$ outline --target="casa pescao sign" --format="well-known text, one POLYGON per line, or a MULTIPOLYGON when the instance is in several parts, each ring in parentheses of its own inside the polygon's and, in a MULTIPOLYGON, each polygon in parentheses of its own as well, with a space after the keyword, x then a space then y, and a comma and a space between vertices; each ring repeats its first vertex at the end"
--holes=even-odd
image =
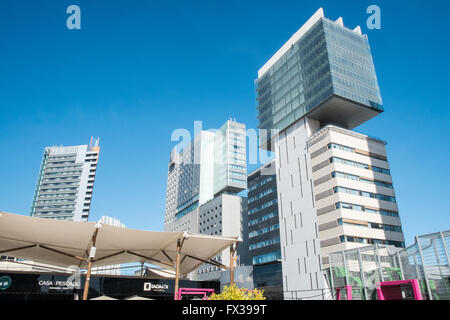
POLYGON ((56 290, 65 290, 69 289, 78 288, 80 287, 80 283, 75 281, 66 281, 58 280, 54 281, 50 280, 39 280, 37 284, 41 287, 48 287, 49 289, 56 290))

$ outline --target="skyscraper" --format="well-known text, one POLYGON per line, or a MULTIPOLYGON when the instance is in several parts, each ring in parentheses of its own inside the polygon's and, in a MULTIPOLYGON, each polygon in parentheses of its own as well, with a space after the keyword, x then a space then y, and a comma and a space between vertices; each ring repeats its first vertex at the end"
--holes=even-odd
POLYGON ((248 174, 248 239, 249 259, 253 267, 253 279, 254 287, 264 290, 265 296, 269 299, 283 299, 283 288, 280 237, 280 229, 278 207, 278 197, 275 164, 274 160, 248 174))
POLYGON ((68 146, 54 146, 45 148, 31 209, 31 216, 53 219, 81 221, 87 221, 89 216, 91 202, 100 149, 98 137, 95 141, 91 138, 90 145, 68 146))
POLYGON ((185 231, 198 232, 198 207, 202 205, 223 193, 236 194, 247 188, 246 171, 246 136, 245 125, 229 120, 216 132, 202 131, 187 145, 181 150, 172 150, 169 163, 166 197, 165 231, 185 231), (182 218, 196 209, 197 213, 188 217, 182 218))
MULTIPOLYGON (((242 238, 247 231, 247 199, 236 195, 247 188, 246 159, 246 132, 245 125, 229 119, 220 129, 214 132, 210 131, 202 131, 188 144, 181 150, 172 150, 169 163, 166 197, 165 231, 185 231, 202 234, 233 237, 238 236, 242 238)), ((193 276, 205 279, 212 276, 212 272, 220 272, 218 268, 208 264, 201 266, 193 276)), ((247 263, 247 244, 238 247, 238 254, 240 263, 247 263)), ((216 261, 229 265, 229 250, 225 250, 215 257, 216 261)))
POLYGON ((297 291, 297 298, 319 297, 326 286, 323 273, 323 263, 327 263, 326 256, 329 252, 347 247, 361 246, 380 241, 401 246, 403 241, 385 149, 385 142, 349 131, 384 111, 368 39, 361 31, 360 26, 353 29, 345 28, 342 17, 334 22, 324 17, 323 9, 319 9, 258 72, 257 91, 259 128, 269 130, 268 134, 260 134, 260 147, 276 152, 276 169, 283 282, 283 289, 287 299, 290 291, 297 291), (383 218, 390 214, 389 219, 383 218))

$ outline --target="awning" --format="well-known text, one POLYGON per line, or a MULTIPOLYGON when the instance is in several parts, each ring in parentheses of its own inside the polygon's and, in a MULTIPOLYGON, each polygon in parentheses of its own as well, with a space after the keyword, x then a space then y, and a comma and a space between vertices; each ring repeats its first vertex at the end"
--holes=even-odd
POLYGON ((105 295, 101 295, 103 296, 99 296, 88 300, 119 300, 115 298, 113 298, 105 295))
POLYGON ((32 217, 0 212, 0 255, 14 257, 66 268, 74 265, 83 269, 87 268, 94 233, 98 229, 95 246, 95 257, 91 259, 92 267, 136 262, 149 263, 175 272, 177 244, 179 240, 183 242, 180 254, 180 274, 185 275, 193 271, 202 264, 206 262, 228 268, 210 259, 237 242, 238 238, 222 237, 176 232, 162 232, 144 231, 86 222, 62 221, 32 217))

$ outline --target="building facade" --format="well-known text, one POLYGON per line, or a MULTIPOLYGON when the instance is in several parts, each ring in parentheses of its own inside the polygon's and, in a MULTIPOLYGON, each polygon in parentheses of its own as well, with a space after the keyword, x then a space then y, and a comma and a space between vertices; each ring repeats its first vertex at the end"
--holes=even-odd
POLYGON ((245 125, 229 119, 217 132, 202 131, 187 145, 181 150, 172 149, 169 163, 166 198, 165 231, 183 231, 198 232, 198 208, 215 197, 223 193, 236 194, 247 188, 246 171, 246 132, 245 125), (188 213, 189 217, 184 218, 188 213))
MULTIPOLYGON (((246 145, 246 130, 245 125, 229 119, 221 128, 215 131, 202 131, 188 144, 181 150, 172 150, 169 163, 166 198, 165 231, 190 232, 210 235, 240 237, 245 242, 238 247, 237 255, 238 259, 237 264, 248 264, 248 247, 245 241, 245 235, 248 231, 247 214, 247 198, 236 195, 247 188, 246 145)), ((217 267, 205 264, 189 276, 196 279, 217 279, 220 272, 217 267)), ((216 261, 228 266, 230 259, 229 250, 225 250, 215 257, 216 261)))
MULTIPOLYGON (((247 198, 233 194, 223 193, 201 206, 199 210, 199 233, 201 234, 231 237, 239 236, 243 241, 238 245, 236 266, 243 265, 248 265, 248 244, 246 236, 248 232, 247 207, 247 198)), ((225 265, 229 265, 230 257, 229 249, 222 252, 213 259, 225 265)), ((220 269, 211 265, 203 265, 198 269, 197 273, 200 277, 213 271, 220 271, 220 269)))
POLYGON ((295 296, 302 299, 320 299, 327 287, 323 270, 327 255, 335 249, 356 244, 362 240, 357 235, 368 241, 391 242, 403 246, 403 237, 397 217, 385 218, 384 209, 396 215, 397 211, 390 176, 382 171, 388 168, 384 144, 350 131, 384 111, 370 48, 367 37, 361 33, 361 27, 350 29, 344 26, 342 18, 333 21, 326 18, 320 8, 258 72, 257 92, 259 128, 272 132, 260 135, 260 147, 276 152, 276 170, 280 232, 280 240, 284 297, 295 296), (340 208, 330 212, 332 198, 339 204, 361 204, 377 211, 376 218, 366 216, 351 220, 349 215, 339 216, 340 208), (314 143, 330 126, 341 128, 340 134, 333 133, 320 142, 314 143), (335 152, 347 152, 348 154, 328 158, 329 163, 325 165, 325 156, 335 152), (339 148, 360 149, 364 154, 353 154, 339 148), (349 225, 354 222, 367 223, 367 228, 354 233, 354 228, 361 228, 362 224, 349 225), (353 194, 355 198, 339 201, 346 194, 353 194), (367 172, 359 168, 359 164, 370 166, 367 172), (331 148, 322 154, 318 151, 331 144, 331 148), (343 162, 346 168, 338 168, 337 162, 343 162), (382 170, 373 174, 370 167, 382 170))
POLYGON ((267 164, 259 168, 248 175, 248 241, 249 259, 253 267, 253 279, 254 287, 264 290, 265 296, 269 299, 283 299, 282 269, 281 263, 280 228, 279 221, 275 161, 272 161, 267 164))
POLYGON ((330 253, 375 244, 391 245, 402 248, 405 246, 400 217, 385 148, 386 142, 334 126, 327 126, 312 136, 308 141, 308 146, 311 158, 314 189, 318 220, 319 235, 324 265, 328 265, 328 257, 330 253))
POLYGON ((50 147, 46 147, 39 172, 37 184, 32 204, 31 212, 30 216, 53 219, 63 220, 84 221, 88 220, 100 150, 98 138, 94 142, 92 138, 90 145, 50 147))

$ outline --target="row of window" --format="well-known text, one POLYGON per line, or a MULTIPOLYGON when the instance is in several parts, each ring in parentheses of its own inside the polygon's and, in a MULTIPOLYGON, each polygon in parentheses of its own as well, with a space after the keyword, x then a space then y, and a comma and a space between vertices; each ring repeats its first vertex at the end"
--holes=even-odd
POLYGON ((75 154, 74 156, 50 156, 48 159, 48 161, 65 160, 72 160, 76 159, 76 158, 75 154))
POLYGON ((62 194, 58 193, 54 193, 50 194, 39 194, 39 199, 44 198, 66 198, 76 196, 76 193, 66 193, 62 194))
POLYGON ((251 244, 249 247, 250 252, 252 250, 253 250, 264 247, 271 245, 280 243, 280 239, 281 238, 278 237, 274 238, 259 242, 255 244, 251 244))
POLYGON ((345 236, 340 236, 340 241, 344 243, 346 242, 350 242, 368 244, 377 244, 392 245, 398 247, 405 248, 405 244, 404 242, 389 240, 382 240, 378 239, 364 238, 351 236, 347 236, 343 235, 345 236))
POLYGON ((369 222, 365 223, 354 223, 341 218, 342 219, 338 219, 338 224, 339 226, 346 225, 350 225, 361 226, 370 228, 375 229, 381 229, 387 231, 398 232, 402 232, 402 230, 401 226, 398 226, 383 224, 369 222))
POLYGON ((57 165, 68 164, 72 164, 76 162, 74 162, 75 160, 74 158, 73 161, 60 161, 48 162, 48 166, 50 167, 51 166, 57 165))
POLYGON ((252 197, 248 199, 248 203, 251 203, 267 195, 276 191, 276 188, 269 188, 259 194, 252 197))
POLYGON ((391 211, 384 210, 378 209, 380 210, 371 209, 361 205, 352 204, 340 202, 339 202, 335 204, 337 210, 338 209, 347 209, 351 210, 360 211, 371 213, 374 213, 386 216, 394 217, 398 218, 400 213, 391 211))
POLYGON ((42 183, 42 186, 45 187, 64 186, 75 185, 77 185, 80 183, 77 180, 74 182, 69 182, 71 181, 63 182, 46 182, 42 183))
POLYGON ((388 188, 393 189, 393 185, 391 183, 375 180, 371 180, 359 177, 359 176, 354 175, 346 173, 338 172, 337 171, 331 173, 332 178, 343 178, 351 180, 364 182, 377 185, 378 186, 384 187, 388 188))
POLYGON ((353 195, 366 197, 373 198, 380 200, 391 202, 395 203, 396 201, 395 197, 379 194, 358 190, 342 187, 338 186, 333 188, 333 192, 336 193, 344 193, 353 195))
POLYGON ((258 187, 263 185, 273 180, 275 178, 272 176, 270 176, 268 177, 260 182, 261 183, 258 183, 248 189, 249 193, 250 192, 254 190, 258 187))
POLYGON ((243 180, 235 178, 229 178, 229 181, 241 184, 245 184, 248 182, 245 180, 243 180))
MULTIPOLYGON (((353 153, 359 153, 361 152, 357 152, 355 148, 350 147, 334 143, 330 143, 329 145, 328 143, 328 149, 336 149, 353 153)), ((373 158, 385 160, 386 159, 384 156, 372 154, 369 154, 368 156, 373 158)))
POLYGON ((250 210, 249 211, 249 215, 250 215, 268 207, 277 203, 277 199, 274 199, 261 205, 257 207, 250 210))
POLYGON ((240 156, 245 156, 245 153, 233 151, 230 151, 230 154, 240 156))
POLYGON ((272 212, 256 219, 250 220, 248 224, 250 226, 252 226, 259 223, 266 221, 270 219, 278 216, 278 211, 274 211, 276 212, 272 212))
POLYGON ((199 199, 199 195, 198 194, 191 199, 177 207, 177 211, 178 211, 182 210, 186 208, 199 199))
POLYGON ((246 178, 247 176, 246 174, 238 172, 232 171, 230 171, 230 174, 237 176, 238 176, 246 178))
POLYGON ((385 174, 390 175, 390 170, 383 168, 378 167, 349 160, 336 157, 331 157, 330 159, 330 163, 337 163, 356 167, 381 173, 385 174))
POLYGON ((233 162, 235 164, 241 164, 245 165, 246 163, 246 161, 245 160, 233 157, 231 158, 230 158, 233 162))
POLYGON ((76 187, 73 187, 69 188, 60 188, 46 189, 44 188, 40 190, 43 192, 48 192, 55 191, 59 192, 64 191, 68 191, 77 190, 77 188, 76 187))
POLYGON ((175 215, 176 219, 179 219, 187 214, 191 212, 198 207, 198 202, 195 203, 189 207, 179 212, 175 215))
POLYGON ((272 252, 257 256, 253 257, 253 265, 261 264, 271 262, 276 261, 281 259, 281 251, 275 251, 277 252, 272 252))
POLYGON ((46 174, 49 174, 46 172, 52 171, 57 171, 69 169, 78 169, 82 166, 80 165, 77 165, 73 166, 48 166, 45 168, 46 174))
POLYGON ((246 168, 247 167, 238 165, 232 164, 230 164, 229 167, 231 168, 243 170, 246 170, 246 168))
POLYGON ((54 203, 65 203, 72 202, 76 200, 75 198, 70 198, 68 199, 62 199, 46 200, 41 200, 37 201, 37 204, 54 203))
POLYGON ((60 204, 62 205, 38 205, 35 207, 37 211, 38 210, 55 209, 64 209, 69 208, 74 209, 75 207, 75 205, 73 204, 66 205, 60 204))
POLYGON ((261 235, 275 230, 279 230, 279 224, 274 224, 274 225, 257 230, 253 231, 254 232, 249 233, 249 238, 253 238, 253 237, 261 235))

